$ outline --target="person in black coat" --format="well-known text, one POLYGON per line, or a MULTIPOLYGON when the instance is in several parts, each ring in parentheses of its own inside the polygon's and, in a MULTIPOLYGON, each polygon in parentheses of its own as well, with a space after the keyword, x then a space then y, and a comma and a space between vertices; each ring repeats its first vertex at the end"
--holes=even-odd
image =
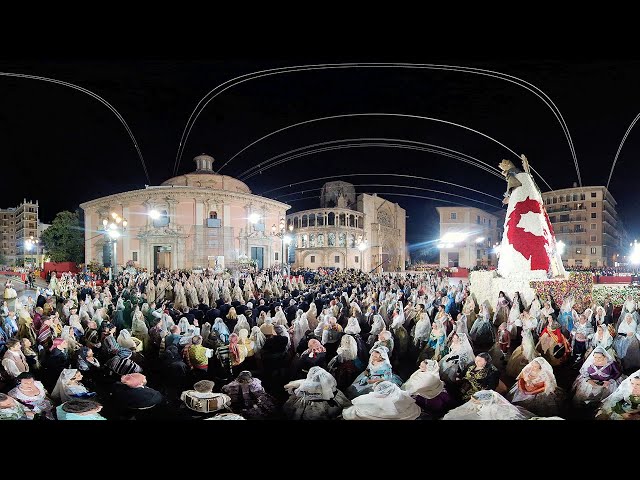
POLYGON ((43 373, 42 383, 48 391, 52 391, 62 371, 70 366, 70 360, 67 355, 66 350, 68 345, 66 341, 60 338, 54 338, 52 346, 46 357, 42 363, 43 373))
POLYGON ((146 384, 146 377, 139 373, 135 373, 122 376, 120 380, 113 385, 113 392, 112 396, 115 406, 123 413, 129 410, 135 410, 153 407, 162 403, 164 399, 163 395, 156 390, 145 386, 146 384))
POLYGON ((215 319, 220 317, 221 319, 221 313, 219 309, 217 308, 211 308, 209 309, 208 309, 205 315, 205 321, 211 324, 212 326, 215 322, 215 319))

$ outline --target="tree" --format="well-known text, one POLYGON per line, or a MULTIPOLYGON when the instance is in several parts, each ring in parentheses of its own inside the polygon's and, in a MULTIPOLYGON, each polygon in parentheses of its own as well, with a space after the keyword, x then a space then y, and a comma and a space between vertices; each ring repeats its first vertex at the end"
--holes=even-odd
POLYGON ((62 211, 57 214, 50 227, 44 231, 41 238, 45 249, 53 262, 63 262, 67 261, 81 264, 84 260, 84 231, 80 221, 78 212, 62 211))

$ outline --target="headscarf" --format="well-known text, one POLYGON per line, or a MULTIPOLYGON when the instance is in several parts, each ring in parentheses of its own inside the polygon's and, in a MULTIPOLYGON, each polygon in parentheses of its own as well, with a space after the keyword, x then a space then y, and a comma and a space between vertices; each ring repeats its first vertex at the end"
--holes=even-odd
POLYGON ((372 356, 373 352, 378 352, 381 356, 383 361, 387 366, 390 370, 391 369, 391 365, 388 354, 388 350, 387 347, 383 346, 380 346, 372 348, 369 363, 367 368, 371 371, 373 367, 372 362, 372 356))
POLYGON ((411 375, 411 377, 402 385, 401 389, 412 395, 419 395, 427 399, 432 399, 438 396, 444 389, 444 382, 440 380, 438 363, 434 360, 424 360, 426 367, 426 372, 419 369, 411 375))
POLYGON ((461 406, 449 411, 443 418, 443 420, 524 420, 533 417, 533 414, 522 408, 509 403, 506 399, 496 392, 492 390, 482 390, 473 394, 470 400, 461 406))
POLYGON ((611 415, 613 407, 622 400, 628 401, 633 389, 633 385, 631 383, 632 379, 640 380, 640 370, 638 370, 621 382, 617 389, 608 397, 603 402, 599 414, 603 413, 611 415))
POLYGON ((238 362, 240 358, 240 353, 238 350, 238 346, 239 338, 237 334, 236 333, 232 333, 229 338, 229 352, 231 356, 234 363, 238 362))
POLYGON ((353 317, 352 317, 348 319, 348 321, 347 325, 344 330, 344 333, 349 334, 358 334, 361 332, 361 328, 359 323, 357 319, 353 317))
POLYGON ((260 351, 265 343, 266 339, 265 335, 261 332, 260 327, 254 326, 251 330, 251 334, 250 338, 254 343, 254 350, 256 353, 260 351))
POLYGON ((237 322, 234 328, 234 333, 237 333, 242 329, 250 330, 250 325, 245 315, 241 314, 237 316, 237 322))
POLYGON ((179 321, 178 326, 180 329, 180 334, 185 334, 188 330, 190 324, 189 323, 187 318, 186 317, 182 317, 179 321))
POLYGON ((588 369, 592 366, 597 370, 605 369, 615 361, 613 357, 604 347, 600 346, 596 346, 589 355, 584 362, 580 369, 580 374, 584 377, 589 377, 588 369), (606 357, 607 361, 606 365, 602 367, 598 367, 594 365, 594 356, 596 353, 600 354, 606 357))
POLYGON ((373 335, 377 336, 380 332, 386 328, 386 326, 383 319, 381 315, 377 314, 373 316, 373 322, 372 327, 369 335, 373 335))
POLYGON ((518 376, 517 380, 521 379, 530 372, 533 367, 533 364, 536 363, 541 367, 537 378, 541 379, 545 384, 544 394, 549 394, 553 393, 557 387, 557 383, 551 366, 544 357, 536 357, 527 365, 523 369, 518 376))
POLYGON ((146 382, 146 378, 143 374, 139 373, 133 373, 131 374, 123 375, 120 381, 124 384, 131 388, 136 388, 144 386, 146 382))
POLYGON ((117 343, 122 347, 129 349, 135 350, 137 347, 130 333, 127 329, 122 329, 119 334, 117 339, 117 343))
POLYGON ((294 392, 296 396, 310 400, 331 400, 335 395, 337 388, 337 382, 331 374, 319 366, 314 366, 309 371, 306 378, 298 388, 294 392))
POLYGON ((227 327, 222 318, 219 317, 215 319, 214 324, 212 328, 217 332, 221 340, 226 344, 229 340, 230 333, 227 327))
POLYGON ((321 353, 326 352, 326 350, 324 346, 316 339, 311 339, 308 343, 308 347, 303 354, 303 355, 308 354, 310 358, 314 358, 316 356, 321 353))
POLYGON ((367 419, 378 420, 415 420, 420 416, 421 412, 420 408, 411 397, 409 393, 400 389, 397 385, 389 381, 382 381, 375 385, 372 392, 358 397, 352 400, 352 406, 343 411, 343 418, 346 420, 367 419))
POLYGON ((70 385, 71 380, 75 377, 78 371, 77 369, 64 369, 61 373, 51 395, 53 399, 61 403, 71 400, 74 395, 87 392, 86 388, 81 384, 75 385, 70 385))
POLYGON ((350 335, 344 335, 341 339, 341 343, 337 350, 337 354, 340 355, 343 360, 347 361, 351 361, 357 359, 357 343, 354 338, 350 335))

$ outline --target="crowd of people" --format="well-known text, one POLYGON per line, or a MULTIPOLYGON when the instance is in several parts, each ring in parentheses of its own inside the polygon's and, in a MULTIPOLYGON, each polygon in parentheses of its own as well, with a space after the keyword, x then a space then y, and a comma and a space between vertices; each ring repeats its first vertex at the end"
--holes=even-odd
POLYGON ((581 418, 640 419, 640 317, 635 300, 629 297, 617 319, 610 301, 577 312, 578 299, 568 296, 560 307, 536 297, 529 305, 517 292, 510 296, 501 291, 495 305, 476 303, 469 286, 435 272, 369 274, 354 270, 327 270, 306 283, 303 275, 284 277, 277 272, 223 274, 211 272, 163 271, 152 273, 128 270, 100 286, 74 274, 51 275, 49 284, 34 296, 19 296, 10 281, 6 282, 0 329, 0 419, 82 420, 166 418, 197 419, 383 420, 581 418))

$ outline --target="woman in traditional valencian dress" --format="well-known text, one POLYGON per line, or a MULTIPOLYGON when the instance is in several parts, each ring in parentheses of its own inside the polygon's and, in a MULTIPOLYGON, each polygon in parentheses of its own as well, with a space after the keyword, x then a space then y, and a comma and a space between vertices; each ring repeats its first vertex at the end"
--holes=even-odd
POLYGON ((470 338, 474 345, 480 348, 490 348, 495 342, 496 337, 495 335, 495 331, 491 323, 489 309, 488 305, 486 303, 482 305, 480 313, 476 319, 470 332, 470 338))
POLYGON ((623 320, 627 314, 631 314, 633 316, 635 323, 640 323, 640 315, 637 310, 637 304, 633 298, 633 297, 630 293, 626 298, 618 321, 615 327, 618 327, 623 320))
POLYGON ((353 399, 351 407, 345 408, 342 414, 344 420, 415 420, 420 416, 421 410, 410 395, 410 394, 402 390, 395 384, 389 381, 385 381, 377 383, 371 392, 353 399))
POLYGON ((540 312, 539 322, 536 328, 536 336, 538 337, 541 335, 542 331, 547 325, 548 321, 547 320, 550 315, 555 317, 555 311, 551 305, 550 301, 545 301, 543 307, 540 312))
POLYGON ((500 291, 496 306, 493 322, 494 326, 498 326, 503 323, 508 321, 509 316, 510 312, 511 304, 509 300, 503 291, 500 291))
POLYGON ((18 385, 9 392, 9 395, 28 408, 36 414, 40 414, 45 418, 49 420, 54 420, 53 411, 53 405, 42 383, 35 380, 32 373, 24 372, 17 377, 18 385))
POLYGON ((540 416, 552 416, 557 415, 562 397, 562 393, 558 387, 551 365, 542 357, 537 357, 523 368, 509 394, 512 403, 520 406, 540 416))
POLYGON ((433 416, 438 416, 447 411, 449 406, 453 401, 446 389, 444 382, 440 379, 438 363, 433 360, 424 360, 420 365, 418 370, 412 374, 410 378, 401 386, 402 390, 406 391, 413 396, 416 402, 424 411, 433 416))
POLYGON ((559 316, 557 321, 560 325, 563 335, 568 336, 573 328, 574 319, 573 308, 575 301, 572 295, 568 295, 564 300, 561 307, 559 316))
POLYGON ((337 387, 337 383, 333 376, 321 367, 311 367, 305 380, 294 380, 283 387, 290 393, 290 397, 282 407, 286 417, 291 420, 328 420, 336 418, 342 413, 343 409, 348 407, 352 404, 337 387))
POLYGON ((624 378, 626 378, 622 373, 615 360, 606 349, 601 346, 597 346, 587 358, 580 369, 580 373, 574 382, 572 387, 575 392, 573 399, 574 406, 583 406, 593 402, 600 402, 613 393, 624 378))
POLYGON ((506 366, 506 372, 509 377, 515 378, 519 375, 523 368, 539 355, 535 348, 535 345, 531 330, 525 329, 522 334, 523 339, 521 345, 514 350, 506 366))
POLYGON ((592 340, 591 350, 595 349, 598 345, 602 347, 617 361, 617 357, 613 345, 613 339, 611 336, 607 325, 599 324, 596 329, 596 331, 592 340))
POLYGON ((476 304, 472 296, 473 295, 468 295, 465 301, 462 311, 465 316, 467 320, 467 327, 470 332, 474 323, 476 319, 476 304))
POLYGON ((522 326, 521 315, 524 311, 524 306, 520 296, 520 293, 516 291, 513 298, 512 304, 507 322, 507 327, 510 337, 511 348, 514 348, 521 343, 521 334, 522 326))
POLYGON ((402 385, 402 380, 397 375, 393 374, 386 347, 377 347, 373 349, 368 366, 354 381, 345 393, 351 399, 364 394, 371 392, 375 384, 386 380, 394 382, 398 385, 402 385))
POLYGON ((616 336, 613 344, 618 357, 621 360, 624 370, 629 371, 640 367, 640 344, 638 340, 637 324, 632 313, 626 313, 623 320, 618 327, 616 336))
POLYGON ((547 319, 547 325, 542 331, 536 348, 552 366, 558 366, 563 364, 569 359, 571 351, 571 346, 563 334, 559 323, 550 316, 547 319))
POLYGON ((476 356, 473 364, 469 367, 461 378, 461 382, 460 389, 463 401, 468 401, 473 394, 482 390, 494 390, 498 385, 500 380, 500 376, 499 372, 492 362, 492 356, 485 352, 481 352, 476 356))
POLYGON ((522 408, 511 404, 506 399, 496 392, 491 390, 483 390, 475 393, 465 404, 450 411, 443 418, 443 420, 525 420, 533 417, 535 415, 522 408))
POLYGON ((439 365, 441 378, 448 383, 454 383, 457 377, 463 372, 474 362, 475 356, 467 335, 463 333, 453 333, 449 341, 448 353, 440 360, 439 365))
POLYGON ((622 382, 615 392, 609 396, 602 402, 601 407, 595 419, 614 420, 640 420, 640 369, 622 382))
POLYGON ((574 325, 574 327, 571 333, 571 341, 572 353, 576 359, 577 363, 585 354, 589 347, 594 334, 593 328, 587 316, 584 313, 579 315, 578 320, 574 325))
POLYGON ((432 359, 439 362, 439 361, 446 352, 446 330, 443 324, 440 320, 434 320, 427 344, 423 349, 418 358, 418 363, 425 359, 432 359))

